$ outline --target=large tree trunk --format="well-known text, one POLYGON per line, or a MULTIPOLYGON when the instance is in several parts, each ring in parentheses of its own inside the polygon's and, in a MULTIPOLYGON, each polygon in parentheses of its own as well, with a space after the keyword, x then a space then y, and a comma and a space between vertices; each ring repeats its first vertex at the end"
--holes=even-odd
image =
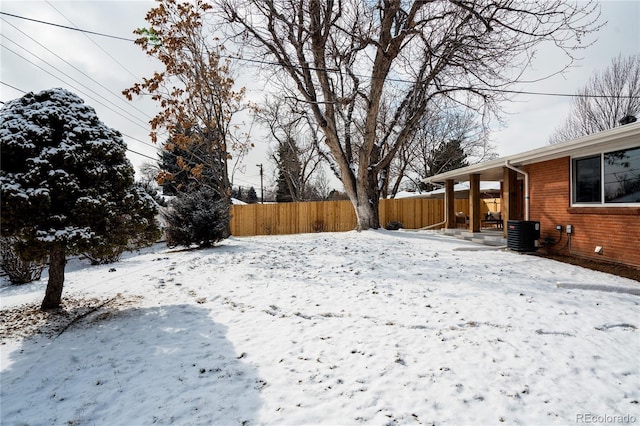
POLYGON ((371 200, 375 206, 368 200, 364 201, 359 201, 357 205, 354 206, 355 208, 357 220, 357 226, 355 230, 360 231, 371 229, 378 229, 379 226, 378 204, 377 200, 371 200))
POLYGON ((357 226, 356 230, 361 231, 371 229, 377 229, 380 227, 379 218, 379 197, 378 182, 373 173, 368 173, 367 178, 358 180, 357 184, 357 198, 354 204, 357 220, 357 226))
POLYGON ((50 256, 49 277, 44 299, 41 306, 41 310, 56 309, 60 307, 64 280, 64 271, 66 263, 65 250, 63 246, 57 246, 52 248, 49 255, 50 256))

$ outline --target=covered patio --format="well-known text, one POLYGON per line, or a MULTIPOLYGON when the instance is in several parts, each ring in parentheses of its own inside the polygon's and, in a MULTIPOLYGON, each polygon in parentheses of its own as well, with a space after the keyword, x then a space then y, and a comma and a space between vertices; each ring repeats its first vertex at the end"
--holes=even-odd
MULTIPOLYGON (((444 186, 439 192, 444 195, 445 205, 445 230, 458 230, 458 232, 448 231, 453 234, 460 234, 460 219, 457 215, 454 206, 454 201, 459 193, 454 190, 455 185, 465 181, 468 186, 469 212, 463 227, 464 233, 482 233, 501 234, 502 238, 506 238, 507 220, 528 220, 526 185, 527 176, 525 172, 503 160, 483 163, 440 174, 423 180, 425 183, 440 184, 444 186), (489 182, 500 199, 499 216, 493 216, 489 217, 481 211, 480 201, 484 195, 489 182)), ((471 235, 468 239, 475 238, 471 235)))

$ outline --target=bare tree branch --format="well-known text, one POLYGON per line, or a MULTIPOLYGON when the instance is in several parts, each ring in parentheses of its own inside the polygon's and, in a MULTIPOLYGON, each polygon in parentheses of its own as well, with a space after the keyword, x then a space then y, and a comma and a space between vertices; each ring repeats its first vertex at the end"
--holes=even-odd
POLYGON ((572 100, 569 114, 565 121, 551 136, 549 141, 551 144, 573 139, 613 128, 619 126, 622 119, 640 114, 640 53, 626 57, 619 56, 612 59, 610 66, 601 71, 594 73, 585 86, 578 91, 577 96, 572 100))

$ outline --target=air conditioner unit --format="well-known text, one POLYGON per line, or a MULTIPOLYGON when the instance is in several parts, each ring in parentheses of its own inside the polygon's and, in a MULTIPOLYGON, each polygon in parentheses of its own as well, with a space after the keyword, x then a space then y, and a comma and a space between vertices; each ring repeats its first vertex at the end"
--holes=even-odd
POLYGON ((507 247, 512 250, 520 252, 535 252, 538 248, 538 241, 540 238, 540 221, 509 220, 507 224, 507 247))

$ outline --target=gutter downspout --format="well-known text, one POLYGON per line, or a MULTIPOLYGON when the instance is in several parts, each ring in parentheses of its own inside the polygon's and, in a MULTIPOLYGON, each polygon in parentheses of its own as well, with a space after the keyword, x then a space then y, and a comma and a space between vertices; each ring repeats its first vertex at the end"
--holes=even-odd
POLYGON ((520 174, 524 175, 525 179, 525 216, 525 220, 529 221, 529 175, 528 173, 509 164, 509 160, 505 160, 505 167, 506 167, 520 174))

